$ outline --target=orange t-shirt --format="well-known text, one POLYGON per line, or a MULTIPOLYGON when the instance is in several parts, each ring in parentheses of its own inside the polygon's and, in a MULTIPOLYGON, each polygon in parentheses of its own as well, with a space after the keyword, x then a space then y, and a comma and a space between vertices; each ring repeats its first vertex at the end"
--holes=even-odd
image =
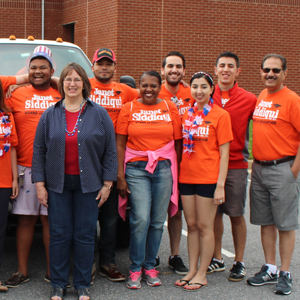
MULTIPOLYGON (((149 150, 154 151, 160 149, 172 140, 177 140, 182 138, 181 127, 181 120, 176 105, 170 101, 165 100, 155 105, 146 105, 138 101, 126 103, 121 110, 117 124, 117 134, 126 135, 128 136, 127 145, 131 149, 139 151, 145 151, 149 150)), ((130 161, 142 160, 147 161, 147 157, 143 158, 135 158, 130 161)))
MULTIPOLYGON (((182 117, 186 110, 187 110, 194 104, 195 100, 192 98, 191 93, 190 87, 185 87, 181 84, 179 84, 179 88, 176 94, 175 97, 176 96, 178 100, 179 111, 179 115, 182 117)), ((161 90, 158 97, 159 98, 172 101, 171 99, 174 95, 166 89, 165 84, 163 84, 161 88, 161 90)))
POLYGON ((222 103, 223 108, 230 99, 229 95, 229 91, 221 91, 222 95, 221 101, 222 103))
POLYGON ((5 94, 7 90, 10 85, 12 85, 16 84, 16 77, 14 76, 0 76, 0 80, 1 80, 4 92, 5 94))
MULTIPOLYGON (((12 186, 12 177, 11 156, 11 148, 9 148, 9 151, 4 153, 0 157, 0 188, 11 188, 12 186)), ((6 114, 4 115, 9 116, 11 130, 9 143, 11 144, 11 147, 16 147, 18 143, 18 141, 13 115, 11 114, 6 114)), ((3 152, 3 143, 5 143, 8 141, 6 137, 4 137, 5 134, 4 129, 5 127, 1 120, 1 113, 0 116, 0 148, 3 152)))
POLYGON ((300 139, 300 98, 297 94, 285 87, 277 93, 272 94, 268 94, 266 89, 262 91, 257 101, 257 105, 253 114, 253 155, 256 160, 274 160, 289 156, 295 156, 298 150, 300 139))
POLYGON ((121 109, 124 104, 133 100, 138 97, 138 91, 132 88, 125 84, 121 83, 113 82, 109 84, 103 84, 95 80, 95 78, 91 78, 90 82, 92 86, 91 97, 90 95, 91 100, 95 102, 104 107, 107 111, 113 122, 115 130, 116 129, 116 125, 119 114, 121 109))
MULTIPOLYGON (((214 105, 210 112, 203 118, 203 124, 199 126, 197 134, 193 136, 195 142, 194 147, 194 151, 190 155, 183 153, 180 167, 179 182, 187 184, 214 184, 218 182, 220 158, 219 150, 219 146, 233 140, 233 136, 231 126, 231 122, 229 113, 216 105, 214 105)), ((187 111, 183 117, 182 124, 185 124, 185 121, 188 117, 187 111)))
POLYGON ((28 167, 31 167, 32 162, 33 146, 34 139, 37 125, 42 114, 47 108, 55 104, 61 97, 58 91, 52 88, 45 90, 37 90, 30 86, 26 86, 18 89, 13 92, 12 97, 6 100, 7 105, 12 108, 12 112, 14 116, 19 142, 17 148, 18 164, 28 167))

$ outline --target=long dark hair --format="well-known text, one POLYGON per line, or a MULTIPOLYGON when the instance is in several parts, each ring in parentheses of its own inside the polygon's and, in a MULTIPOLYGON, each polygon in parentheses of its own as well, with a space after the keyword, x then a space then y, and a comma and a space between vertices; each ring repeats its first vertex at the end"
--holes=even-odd
POLYGON ((8 107, 6 106, 5 101, 4 92, 1 80, 0 81, 0 110, 6 113, 9 113, 10 111, 8 107))

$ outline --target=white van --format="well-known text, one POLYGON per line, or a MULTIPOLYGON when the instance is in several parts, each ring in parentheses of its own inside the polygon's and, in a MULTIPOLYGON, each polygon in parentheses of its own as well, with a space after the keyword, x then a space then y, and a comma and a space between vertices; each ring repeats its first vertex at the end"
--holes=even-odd
POLYGON ((67 42, 63 42, 61 38, 57 38, 57 41, 41 40, 36 40, 31 36, 26 39, 19 39, 14 36, 11 36, 7 39, 0 38, 0 75, 11 76, 22 74, 26 74, 28 71, 25 67, 26 58, 32 54, 35 48, 40 45, 47 46, 52 52, 52 56, 58 66, 53 76, 59 77, 62 70, 68 63, 75 62, 82 66, 85 70, 89 78, 94 77, 91 68, 91 63, 81 48, 74 44, 67 42))

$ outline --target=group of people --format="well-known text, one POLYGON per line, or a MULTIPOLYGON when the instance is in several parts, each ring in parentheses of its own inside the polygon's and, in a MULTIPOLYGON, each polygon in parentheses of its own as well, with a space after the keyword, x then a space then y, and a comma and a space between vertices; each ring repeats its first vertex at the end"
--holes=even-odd
POLYGON ((283 85, 287 73, 286 58, 277 54, 266 55, 261 64, 261 75, 266 88, 256 100, 255 95, 239 87, 236 80, 241 71, 238 57, 229 51, 218 55, 214 69, 218 82, 215 86, 212 74, 204 71, 195 72, 188 87, 181 82, 186 71, 185 58, 180 52, 172 51, 162 61, 161 73, 165 82, 157 71, 146 71, 140 77, 138 90, 112 80, 116 70, 116 57, 112 49, 99 48, 92 59, 94 78, 89 79, 80 65, 71 62, 63 69, 58 82, 58 91, 50 86, 51 78, 55 70, 55 61, 48 47, 38 47, 27 60, 28 76, 1 77, 0 114, 0 165, 6 172, 0 176, 0 265, 2 259, 8 202, 13 199, 13 213, 18 215, 17 237, 18 269, 0 288, 15 287, 30 280, 28 273, 28 259, 33 238, 35 224, 39 216, 43 226, 43 234, 47 263, 44 279, 52 284, 50 300, 62 300, 69 284, 70 255, 73 251, 73 286, 77 291, 79 300, 91 300, 89 289, 95 275, 94 248, 97 219, 100 223, 99 256, 99 274, 112 281, 124 281, 125 277, 118 269, 115 262, 116 231, 119 214, 124 220, 126 214, 127 198, 130 205, 130 273, 125 285, 131 289, 140 289, 142 279, 150 286, 162 285, 157 269, 160 263, 158 254, 167 215, 171 254, 168 262, 177 274, 184 276, 173 284, 185 291, 198 291, 207 285, 207 274, 226 270, 222 255, 223 213, 230 217, 235 253, 235 260, 227 278, 232 281, 242 281, 246 276, 244 257, 247 230, 244 216, 247 184, 249 122, 253 118, 253 164, 250 193, 251 224, 260 225, 265 262, 259 272, 246 280, 248 284, 255 286, 276 283, 275 294, 291 294, 292 279, 289 269, 295 242, 295 230, 298 226, 300 154, 298 156, 300 124, 300 97, 283 85), (189 270, 185 265, 179 254, 183 210, 187 222, 189 270), (28 81, 31 85, 18 88, 9 99, 4 100, 4 93, 10 84, 20 84, 28 81), (278 231, 279 237, 281 268, 277 270, 275 250, 278 231))

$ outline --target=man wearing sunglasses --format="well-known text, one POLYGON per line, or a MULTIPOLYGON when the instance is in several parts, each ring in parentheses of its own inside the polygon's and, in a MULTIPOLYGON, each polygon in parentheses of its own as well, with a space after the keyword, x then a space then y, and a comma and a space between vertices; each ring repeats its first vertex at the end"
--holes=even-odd
MULTIPOLYGON (((190 86, 185 87, 181 82, 186 70, 185 61, 185 57, 179 51, 171 51, 164 59, 162 63, 161 72, 165 79, 165 82, 162 86, 160 93, 158 97, 164 99, 173 101, 176 105, 179 111, 180 116, 182 117, 185 111, 189 109, 194 102, 193 98, 191 97, 190 86)), ((181 200, 179 197, 179 209, 176 215, 171 218, 168 218, 168 228, 170 240, 171 255, 169 258, 169 265, 177 274, 184 275, 188 273, 188 269, 184 264, 181 257, 179 255, 179 251, 182 226, 182 207, 181 200)), ((157 257, 157 265, 159 265, 159 260, 157 257)))
POLYGON ((214 103, 230 113, 231 118, 232 128, 234 139, 231 143, 230 148, 230 154, 228 172, 225 184, 225 202, 218 206, 217 214, 215 220, 215 251, 211 263, 208 268, 207 273, 219 272, 225 270, 225 266, 221 251, 222 249, 223 221, 223 214, 229 215, 231 223, 233 239, 235 251, 235 258, 234 263, 229 273, 228 280, 233 281, 240 281, 244 279, 246 273, 243 259, 246 241, 247 228, 244 216, 245 212, 246 192, 247 188, 248 162, 249 123, 256 104, 256 99, 255 95, 239 87, 236 79, 241 71, 239 64, 239 59, 236 54, 229 52, 223 52, 218 56, 215 66, 215 73, 218 77, 218 83, 215 88, 215 92, 213 96, 214 103))
POLYGON ((261 66, 261 76, 266 88, 259 96, 253 116, 253 150, 254 162, 252 168, 252 179, 250 191, 250 205, 251 211, 250 220, 252 224, 261 225, 261 239, 265 257, 265 263, 259 272, 247 280, 248 285, 259 286, 267 284, 276 284, 274 291, 277 294, 287 295, 291 293, 292 279, 289 268, 295 244, 295 229, 299 228, 298 218, 300 178, 299 174, 300 166, 300 150, 299 146, 300 136, 300 97, 283 85, 287 72, 286 60, 283 56, 276 54, 270 54, 264 57, 261 66), (277 231, 279 235, 279 247, 281 266, 279 271, 276 264, 276 249, 277 231))

